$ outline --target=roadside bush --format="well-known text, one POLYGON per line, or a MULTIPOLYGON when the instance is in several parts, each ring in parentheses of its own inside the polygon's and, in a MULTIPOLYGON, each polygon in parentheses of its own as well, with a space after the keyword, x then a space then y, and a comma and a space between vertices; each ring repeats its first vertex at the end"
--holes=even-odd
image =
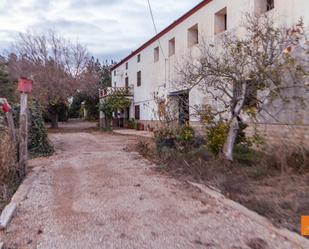
MULTIPOLYGON (((229 129, 229 125, 226 122, 220 121, 219 122, 206 128, 206 140, 207 146, 211 152, 217 155, 221 153, 225 144, 229 129)), ((242 123, 241 122, 239 130, 237 134, 236 141, 235 140, 236 145, 237 145, 241 144, 246 146, 244 147, 248 147, 252 146, 252 142, 246 137, 245 130, 248 126, 246 124, 242 123)))
POLYGON ((223 122, 219 122, 219 123, 215 125, 208 128, 206 132, 206 140, 207 146, 211 152, 217 155, 221 152, 224 146, 229 128, 228 124, 227 124, 223 122))
POLYGON ((15 191, 21 180, 19 177, 17 163, 17 156, 16 145, 13 144, 6 130, 2 127, 0 131, 0 212, 15 191))
POLYGON ((175 132, 172 128, 168 127, 164 127, 155 131, 154 135, 156 146, 157 149, 160 150, 165 147, 174 148, 175 146, 175 132))
POLYGON ((51 155, 54 151, 54 149, 50 142, 48 138, 47 132, 44 126, 44 123, 42 113, 39 104, 35 101, 30 107, 29 117, 30 129, 29 128, 28 147, 29 151, 32 155, 39 156, 47 156, 51 155))
POLYGON ((186 124, 185 125, 179 128, 177 134, 176 135, 177 141, 187 143, 185 142, 189 142, 193 140, 195 133, 194 129, 190 126, 191 125, 186 124))
POLYGON ((234 149, 234 160, 237 162, 242 163, 247 165, 251 165, 255 163, 260 159, 262 155, 258 155, 260 154, 255 150, 251 148, 245 144, 237 144, 234 149))
POLYGON ((195 135, 195 131, 194 130, 189 124, 185 124, 177 129, 176 131, 175 140, 176 149, 181 152, 186 152, 192 149, 193 149, 195 135))

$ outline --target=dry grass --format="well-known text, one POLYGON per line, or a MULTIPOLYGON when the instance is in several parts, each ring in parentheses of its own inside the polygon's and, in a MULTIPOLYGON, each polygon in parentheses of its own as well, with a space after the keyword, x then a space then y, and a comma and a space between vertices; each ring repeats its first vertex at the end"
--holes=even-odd
POLYGON ((227 162, 221 158, 215 157, 203 147, 186 153, 180 153, 172 149, 166 149, 160 150, 160 153, 156 152, 153 142, 145 140, 138 144, 137 149, 141 154, 150 160, 158 164, 158 170, 183 180, 189 180, 199 182, 216 188, 230 198, 242 204, 273 221, 276 225, 288 228, 293 231, 299 232, 300 224, 300 216, 309 214, 309 152, 303 146, 297 146, 293 147, 283 143, 277 147, 271 147, 265 148, 261 151, 249 150, 241 147, 236 150, 235 157, 235 162, 231 163, 227 162))
POLYGON ((7 132, 5 130, 0 132, 0 210, 2 210, 3 206, 7 203, 12 195, 16 190, 19 183, 18 170, 16 161, 17 161, 16 147, 12 142, 7 132))

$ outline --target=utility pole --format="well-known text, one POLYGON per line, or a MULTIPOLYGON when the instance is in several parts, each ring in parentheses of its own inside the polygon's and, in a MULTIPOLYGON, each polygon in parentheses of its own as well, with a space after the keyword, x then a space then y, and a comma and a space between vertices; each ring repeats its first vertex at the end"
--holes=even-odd
POLYGON ((28 110, 28 93, 31 93, 33 81, 29 79, 25 78, 20 78, 19 81, 18 86, 18 90, 20 93, 20 120, 19 135, 20 139, 19 144, 19 159, 20 177, 24 178, 27 172, 28 164, 28 110))

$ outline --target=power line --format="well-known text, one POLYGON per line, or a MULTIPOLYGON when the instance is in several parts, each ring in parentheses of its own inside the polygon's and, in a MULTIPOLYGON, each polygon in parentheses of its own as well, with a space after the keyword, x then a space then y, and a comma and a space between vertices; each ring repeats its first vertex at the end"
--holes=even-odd
MULTIPOLYGON (((150 0, 147 0, 150 14, 151 16, 152 21, 156 35, 158 35, 158 33, 154 17, 151 5, 150 0)), ((158 39, 159 47, 160 47, 162 54, 165 60, 166 60, 166 59, 161 43, 159 37, 158 39)))

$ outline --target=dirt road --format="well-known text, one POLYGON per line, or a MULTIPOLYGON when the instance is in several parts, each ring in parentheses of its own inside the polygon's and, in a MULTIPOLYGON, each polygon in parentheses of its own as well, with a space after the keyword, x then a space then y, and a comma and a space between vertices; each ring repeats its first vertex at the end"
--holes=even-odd
POLYGON ((202 197, 194 190, 175 180, 159 174, 152 170, 153 165, 141 158, 138 154, 126 151, 125 148, 135 142, 136 138, 93 132, 82 131, 71 133, 56 133, 49 135, 57 150, 56 154, 49 158, 31 160, 31 164, 37 174, 27 198, 21 203, 15 216, 7 231, 0 236, 9 248, 74 249, 98 248, 111 249, 150 249, 155 248, 170 249, 179 248, 184 249, 215 248, 234 249, 257 248, 262 249, 271 248, 290 249, 298 247, 264 227, 255 223, 237 211, 223 205, 214 199, 202 197))

